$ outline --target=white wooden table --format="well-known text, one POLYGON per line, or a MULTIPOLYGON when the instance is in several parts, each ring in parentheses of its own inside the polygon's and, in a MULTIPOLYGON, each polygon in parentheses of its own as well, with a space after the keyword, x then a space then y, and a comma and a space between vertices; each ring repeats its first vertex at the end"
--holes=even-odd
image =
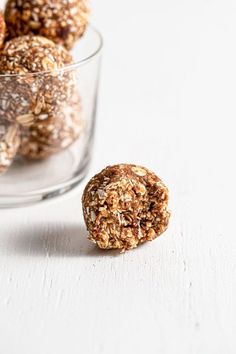
POLYGON ((121 162, 132 162, 142 164, 156 171, 170 188, 172 216, 170 227, 163 237, 136 250, 119 255, 97 251, 87 240, 81 212, 81 188, 71 194, 51 202, 23 209, 0 210, 0 354, 62 354, 66 353, 111 354, 130 353, 141 354, 234 354, 236 350, 236 233, 235 228, 236 172, 235 168, 236 66, 236 3, 229 0, 178 0, 129 0, 111 1, 101 0, 93 4, 94 16, 93 21, 105 35, 105 45, 99 111, 94 157, 88 178, 106 165, 121 162))

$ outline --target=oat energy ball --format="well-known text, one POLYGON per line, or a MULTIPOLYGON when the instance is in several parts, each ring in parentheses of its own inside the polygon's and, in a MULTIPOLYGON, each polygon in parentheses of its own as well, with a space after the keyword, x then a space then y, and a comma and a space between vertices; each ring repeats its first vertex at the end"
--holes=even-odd
POLYGON ((18 148, 20 144, 20 134, 18 125, 10 123, 11 122, 4 121, 0 119, 0 175, 7 171, 7 170, 11 164, 17 152, 18 148))
POLYGON ((1 48, 4 42, 5 37, 6 33, 6 26, 5 21, 1 10, 0 12, 0 48, 1 48))
POLYGON ((61 151, 71 145, 81 134, 83 130, 83 122, 80 97, 74 94, 71 99, 69 104, 63 107, 60 112, 52 114, 46 119, 32 125, 28 128, 22 128, 21 135, 21 144, 19 150, 19 154, 29 159, 43 159, 61 151))
POLYGON ((89 239, 96 243, 101 249, 120 249, 125 250, 134 248, 146 241, 152 241, 166 230, 168 225, 170 214, 168 210, 168 189, 157 176, 146 168, 134 165, 124 164, 109 166, 93 177, 86 187, 82 198, 84 218, 89 234, 89 239))
POLYGON ((81 37, 84 33, 88 22, 89 13, 88 0, 8 0, 7 3, 5 13, 5 17, 9 32, 11 38, 29 34, 41 35, 50 39, 56 43, 64 45, 67 49, 71 49, 75 41, 81 37))
POLYGON ((69 71, 60 71, 64 66, 72 63, 72 58, 68 51, 62 47, 43 37, 30 35, 16 38, 11 40, 5 44, 0 56, 0 75, 5 75, 0 78, 0 117, 23 125, 28 126, 39 120, 44 119, 52 113, 60 109, 60 108, 71 95, 74 85, 73 74, 69 71))

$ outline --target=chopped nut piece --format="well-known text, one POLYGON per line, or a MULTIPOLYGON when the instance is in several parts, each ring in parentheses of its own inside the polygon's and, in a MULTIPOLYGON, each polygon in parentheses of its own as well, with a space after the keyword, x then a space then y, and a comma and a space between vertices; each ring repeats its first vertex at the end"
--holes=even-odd
POLYGON ((5 21, 1 10, 0 12, 0 48, 1 48, 4 42, 5 37, 6 33, 6 26, 5 21))
POLYGON ((41 119, 42 115, 45 117, 60 110, 67 100, 70 98, 75 86, 74 74, 71 70, 60 71, 64 66, 72 63, 72 57, 64 48, 43 37, 37 36, 22 36, 14 39, 6 43, 1 53, 0 60, 0 74, 3 74, 0 81, 0 119, 5 119, 14 122, 16 121, 24 126, 29 126, 41 119))
POLYGON ((87 0, 36 0, 8 0, 6 6, 5 17, 9 32, 10 39, 16 37, 29 34, 40 35, 48 38, 52 40, 56 43, 64 45, 67 49, 71 49, 73 46, 75 41, 83 35, 87 26, 90 13, 87 0))
POLYGON ((157 176, 146 168, 134 165, 122 164, 121 165, 109 166, 93 177, 87 185, 82 198, 84 219, 89 233, 89 239, 96 243, 101 249, 119 249, 126 250, 131 249, 146 241, 151 241, 161 234, 167 229, 170 215, 168 208, 168 189, 157 176))
POLYGON ((2 174, 7 171, 7 170, 11 164, 17 152, 18 148, 20 144, 20 133, 18 125, 6 121, 0 120, 0 174, 2 174))

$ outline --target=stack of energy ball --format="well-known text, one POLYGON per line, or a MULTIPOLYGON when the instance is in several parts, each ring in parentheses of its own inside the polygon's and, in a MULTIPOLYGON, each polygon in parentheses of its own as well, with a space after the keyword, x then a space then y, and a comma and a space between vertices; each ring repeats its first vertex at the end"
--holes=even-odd
MULTIPOLYGON (((88 21, 89 11, 86 0, 8 0, 4 15, 0 12, 0 174, 5 172, 11 164, 16 154, 33 159, 45 158, 64 149, 73 143, 79 136, 82 130, 81 101, 76 88, 73 72, 59 69, 72 63, 72 55, 68 52, 85 31, 88 21)), ((167 229, 170 216, 168 205, 169 193, 167 188, 156 174, 144 167, 130 164, 122 164, 107 167, 91 179, 84 190, 82 201, 84 218, 89 234, 89 239, 103 249, 117 249, 124 251, 134 248, 161 235, 167 229)))
POLYGON ((74 62, 69 51, 78 39, 82 37, 88 24, 89 8, 86 0, 8 0, 6 6, 4 14, 0 12, 0 174, 6 172, 11 164, 16 154, 32 159, 39 159, 46 158, 70 146, 80 135, 82 128, 81 101, 76 86, 74 74, 69 70, 59 70, 74 62))

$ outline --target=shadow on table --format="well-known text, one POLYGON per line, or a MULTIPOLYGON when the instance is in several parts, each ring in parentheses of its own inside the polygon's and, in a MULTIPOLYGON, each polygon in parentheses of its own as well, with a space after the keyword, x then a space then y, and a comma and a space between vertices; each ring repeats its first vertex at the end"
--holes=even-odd
POLYGON ((12 240, 15 252, 28 256, 36 256, 40 257, 44 256, 53 257, 101 257, 106 256, 113 257, 119 255, 119 253, 115 251, 106 251, 100 250, 91 242, 87 238, 87 232, 85 227, 79 224, 65 224, 61 225, 57 223, 48 223, 46 224, 35 224, 34 227, 21 230, 21 234, 13 240, 12 240))

